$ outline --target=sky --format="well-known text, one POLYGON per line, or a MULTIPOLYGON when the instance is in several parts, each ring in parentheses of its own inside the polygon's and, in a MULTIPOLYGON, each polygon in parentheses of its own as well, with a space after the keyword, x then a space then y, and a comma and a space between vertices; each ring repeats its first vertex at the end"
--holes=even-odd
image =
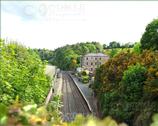
POLYGON ((28 47, 35 48, 41 48, 54 49, 63 46, 67 44, 74 44, 78 42, 87 42, 96 41, 102 44, 109 44, 109 42, 116 41, 122 44, 129 42, 133 43, 135 42, 139 42, 143 33, 144 33, 146 25, 150 23, 153 19, 158 18, 158 1, 95 1, 13 1, 1 1, 1 22, 0 37, 7 40, 12 40, 20 42, 28 47))

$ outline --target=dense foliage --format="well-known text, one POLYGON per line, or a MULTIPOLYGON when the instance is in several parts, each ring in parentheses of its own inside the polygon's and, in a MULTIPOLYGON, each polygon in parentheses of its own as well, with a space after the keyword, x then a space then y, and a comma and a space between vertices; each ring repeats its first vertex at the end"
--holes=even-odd
POLYGON ((82 71, 77 74, 77 76, 82 83, 88 83, 90 78, 89 75, 89 71, 85 70, 82 71))
POLYGON ((54 51, 46 49, 33 49, 40 57, 43 62, 44 60, 49 61, 47 62, 51 64, 52 63, 54 51))
POLYGON ((23 105, 18 102, 15 102, 14 104, 8 107, 2 104, 0 104, 0 125, 3 126, 12 126, 10 125, 19 126, 127 126, 124 124, 123 123, 118 125, 117 122, 110 117, 108 117, 103 120, 96 119, 96 118, 91 116, 85 117, 81 115, 77 115, 74 121, 67 123, 69 122, 64 122, 59 118, 54 115, 52 117, 52 112, 48 111, 46 107, 44 106, 39 106, 38 108, 36 104, 23 106, 23 105))
POLYGON ((37 52, 43 62, 45 59, 50 64, 51 64, 55 65, 64 70, 73 70, 77 67, 80 66, 81 58, 84 55, 88 53, 97 53, 102 52, 112 57, 121 52, 122 51, 129 49, 133 47, 133 44, 125 43, 127 44, 121 45, 120 44, 120 43, 113 41, 112 43, 111 41, 107 47, 104 43, 104 45, 102 45, 98 42, 93 42, 79 43, 71 45, 67 45, 56 49, 54 51, 46 49, 32 49, 36 52, 37 52))
POLYGON ((122 49, 125 48, 132 48, 134 45, 135 44, 127 43, 121 45, 119 42, 113 41, 108 44, 110 45, 103 44, 103 49, 109 49, 122 48, 122 49))
POLYGON ((23 46, 16 43, 10 43, 6 44, 3 40, 0 40, 0 91, 0 102, 4 103, 5 104, 9 104, 13 102, 17 96, 18 96, 23 103, 27 103, 34 102, 38 104, 40 104, 44 102, 46 96, 50 86, 50 80, 45 74, 45 66, 46 64, 40 60, 39 56, 33 51, 28 49, 23 46))
POLYGON ((150 24, 148 24, 142 37, 141 40, 142 49, 147 49, 158 50, 158 19, 154 19, 150 24))
MULTIPOLYGON (((95 77, 94 90, 97 94, 101 102, 101 108, 104 116, 110 115, 119 121, 124 121, 133 126, 148 126, 150 123, 152 114, 158 112, 158 73, 158 51, 141 50, 143 49, 158 50, 158 19, 154 19, 146 28, 146 30, 142 37, 141 42, 135 44, 132 50, 124 51, 118 54, 116 50, 113 49, 111 55, 112 58, 106 63, 97 69, 95 77)), ((115 47, 119 44, 114 42, 110 44, 115 47)), ((151 124, 156 126, 156 123, 151 124)))
MULTIPOLYGON (((128 52, 132 52, 134 51, 132 50, 137 51, 138 50, 139 52, 139 46, 131 48, 114 48, 108 49, 104 49, 103 53, 104 51, 104 55, 105 54, 109 56, 111 58, 117 55, 118 54, 122 53, 120 52, 125 52, 130 51, 128 52), (136 49, 137 47, 137 50, 136 49)), ((136 43, 135 45, 137 45, 136 43)))
POLYGON ((140 54, 141 52, 141 44, 142 43, 138 42, 134 44, 132 52, 133 51, 135 53, 140 54))
POLYGON ((121 85, 123 89, 122 88, 122 92, 125 96, 124 99, 128 101, 138 101, 143 95, 143 88, 144 82, 146 79, 146 68, 139 64, 137 64, 135 65, 129 66, 127 70, 124 71, 121 83, 121 85))
POLYGON ((80 43, 72 45, 67 45, 63 47, 59 48, 54 51, 53 64, 64 70, 72 70, 78 66, 79 66, 81 58, 81 56, 87 53, 93 53, 102 52, 102 45, 101 45, 97 42, 88 42, 84 43, 80 43))
POLYGON ((94 89, 95 91, 98 95, 101 101, 101 107, 103 111, 103 115, 105 116, 110 115, 119 121, 124 121, 129 124, 136 126, 148 126, 150 122, 151 116, 153 113, 158 112, 158 100, 157 102, 158 94, 158 75, 157 77, 158 69, 158 52, 156 52, 145 50, 139 55, 135 52, 123 52, 119 54, 112 58, 107 62, 97 69, 95 79, 94 89))
MULTIPOLYGON (((64 122, 59 118, 53 115, 52 117, 52 112, 48 111, 46 107, 44 106, 39 106, 38 108, 36 104, 35 104, 23 106, 23 105, 16 101, 13 105, 6 107, 5 105, 1 104, 0 105, 0 125, 3 126, 13 126, 11 125, 18 126, 128 126, 124 123, 122 123, 118 124, 115 120, 110 117, 107 117, 102 120, 100 120, 92 116, 89 116, 85 117, 81 115, 77 115, 74 121, 70 122, 64 122)), ((158 120, 158 114, 156 114, 152 116, 153 123, 149 126, 157 126, 158 120)))

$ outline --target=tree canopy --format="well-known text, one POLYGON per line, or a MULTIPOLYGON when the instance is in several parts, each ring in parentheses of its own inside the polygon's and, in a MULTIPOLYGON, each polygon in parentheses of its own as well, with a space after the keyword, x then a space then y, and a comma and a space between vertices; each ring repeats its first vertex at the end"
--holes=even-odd
POLYGON ((158 50, 158 19, 154 19, 151 23, 148 24, 143 35, 141 39, 141 48, 143 49, 147 49, 158 50))
POLYGON ((64 70, 72 70, 78 66, 79 66, 80 62, 80 60, 81 56, 86 54, 87 53, 95 53, 102 52, 103 48, 101 44, 98 42, 88 42, 84 43, 79 43, 72 45, 67 45, 63 47, 59 48, 58 48, 55 50, 54 51, 53 62, 52 63, 60 68, 64 70))
POLYGON ((45 64, 34 51, 29 49, 29 50, 22 45, 20 45, 14 42, 15 43, 10 43, 6 44, 4 41, 0 40, 0 88, 0 102, 7 104, 13 103, 13 102, 17 96, 18 96, 21 102, 25 103, 29 103, 33 102, 39 104, 43 104, 44 101, 50 87, 50 80, 45 74, 45 64))

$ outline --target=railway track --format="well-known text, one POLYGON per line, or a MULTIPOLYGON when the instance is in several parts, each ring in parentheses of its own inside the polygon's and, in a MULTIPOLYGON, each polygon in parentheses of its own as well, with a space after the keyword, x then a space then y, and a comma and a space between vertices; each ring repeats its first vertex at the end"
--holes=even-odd
POLYGON ((62 112, 62 117, 64 121, 70 121, 74 120, 74 119, 76 115, 77 114, 81 114, 86 116, 87 115, 91 114, 91 111, 85 99, 80 92, 70 76, 66 72, 62 72, 62 83, 63 81, 62 86, 62 91, 63 95, 62 98, 63 106, 61 110, 62 112))

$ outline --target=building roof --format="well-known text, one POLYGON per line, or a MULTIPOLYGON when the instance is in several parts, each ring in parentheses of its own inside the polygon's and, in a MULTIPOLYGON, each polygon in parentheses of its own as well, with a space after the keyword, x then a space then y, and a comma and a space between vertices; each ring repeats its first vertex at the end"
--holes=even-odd
POLYGON ((93 57, 98 56, 104 56, 109 57, 109 56, 102 53, 89 53, 84 56, 95 56, 93 57))

